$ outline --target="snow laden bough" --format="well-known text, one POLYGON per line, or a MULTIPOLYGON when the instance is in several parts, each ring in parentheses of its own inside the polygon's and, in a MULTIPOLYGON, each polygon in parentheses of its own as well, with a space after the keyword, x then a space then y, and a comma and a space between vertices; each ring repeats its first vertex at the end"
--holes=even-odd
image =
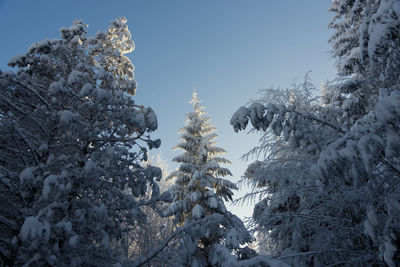
MULTIPOLYGON (((243 106, 238 109, 233 115, 230 122, 235 132, 246 129, 248 122, 250 121, 253 127, 257 130, 267 131, 269 128, 276 136, 280 136, 285 140, 295 147, 306 146, 313 144, 314 134, 313 128, 316 125, 321 125, 329 127, 333 129, 340 134, 344 134, 346 132, 338 126, 336 122, 322 118, 309 112, 296 109, 295 105, 277 105, 270 103, 266 105, 257 102, 253 102, 248 108, 243 106)), ((321 148, 319 147, 315 150, 319 151, 321 148)))

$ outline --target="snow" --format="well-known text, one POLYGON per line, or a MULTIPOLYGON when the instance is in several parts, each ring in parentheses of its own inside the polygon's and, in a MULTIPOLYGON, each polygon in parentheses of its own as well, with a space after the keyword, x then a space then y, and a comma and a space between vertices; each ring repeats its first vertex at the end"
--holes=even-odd
POLYGON ((42 156, 48 151, 48 145, 47 143, 43 143, 39 146, 38 151, 39 155, 42 156))
POLYGON ((34 167, 27 167, 21 172, 20 177, 20 183, 22 184, 32 182, 34 180, 34 176, 33 172, 37 169, 34 167))
POLYGON ((377 226, 379 223, 376 212, 375 213, 375 209, 372 208, 368 208, 367 211, 367 217, 369 221, 370 221, 373 226, 377 226))
POLYGON ((191 193, 189 199, 193 202, 195 202, 201 198, 201 193, 199 191, 195 191, 191 193))
POLYGON ((265 132, 264 120, 263 121, 264 112, 266 108, 261 104, 257 102, 253 102, 250 106, 249 108, 250 112, 250 118, 252 125, 254 125, 257 130, 261 127, 260 126, 262 127, 265 132))
POLYGON ((376 241, 376 236, 375 232, 374 227, 369 220, 366 220, 364 223, 364 233, 370 237, 372 239, 370 240, 376 241))
POLYGON ((91 83, 87 83, 83 85, 79 94, 80 96, 84 96, 89 95, 93 87, 91 83))
POLYGON ((168 190, 164 192, 161 195, 161 200, 164 202, 169 203, 173 201, 173 197, 170 191, 168 190))
POLYGON ((400 103, 400 92, 397 90, 393 91, 392 93, 388 94, 387 90, 381 89, 380 88, 379 95, 379 100, 375 107, 374 111, 377 118, 380 122, 383 126, 384 125, 388 122, 390 122, 394 118, 400 116, 400 105, 397 103, 400 103))
POLYGON ((51 186, 52 184, 56 185, 61 177, 58 175, 50 175, 44 179, 44 185, 42 191, 42 195, 43 199, 48 199, 49 195, 51 191, 51 186))
POLYGON ((54 81, 56 82, 52 82, 49 86, 49 89, 52 94, 55 94, 59 92, 59 91, 63 91, 64 90, 63 83, 60 81, 54 81))
POLYGON ((340 66, 340 70, 343 72, 345 72, 348 67, 353 65, 355 62, 359 62, 361 57, 361 48, 359 47, 354 47, 349 53, 346 58, 341 61, 340 66))
POLYGON ((145 123, 149 131, 155 131, 158 127, 157 117, 153 110, 149 107, 148 107, 144 109, 145 116, 144 117, 145 123))
POLYGON ((219 165, 215 160, 212 160, 208 162, 204 165, 204 169, 208 170, 208 169, 212 170, 216 170, 221 167, 219 165))
POLYGON ((11 241, 11 244, 14 246, 16 246, 18 242, 18 240, 17 236, 14 236, 11 241))
POLYGON ((63 229, 67 234, 71 234, 72 232, 72 223, 70 221, 66 221, 64 220, 56 224, 56 227, 60 229, 63 229))
POLYGON ((365 170, 370 173, 370 164, 373 159, 374 155, 377 155, 383 148, 383 140, 377 136, 371 134, 367 134, 362 136, 358 142, 357 146, 359 153, 361 159, 364 165, 365 170))
POLYGON ((384 247, 384 251, 383 255, 386 263, 391 267, 393 267, 397 266, 396 262, 393 261, 394 256, 397 251, 397 248, 396 248, 388 237, 385 238, 384 247))
POLYGON ((229 230, 227 235, 226 238, 226 243, 228 247, 237 248, 239 246, 238 241, 238 233, 236 229, 234 228, 229 230))
POLYGON ((8 63, 8 65, 13 66, 17 65, 23 58, 25 55, 26 54, 22 54, 15 56, 10 59, 8 63))
POLYGON ((87 160, 83 169, 83 175, 88 176, 92 174, 96 171, 97 168, 95 163, 90 159, 88 160, 87 160))
POLYGON ((193 217, 198 219, 202 218, 205 214, 204 208, 201 205, 197 204, 196 204, 192 210, 192 215, 193 217))
POLYGON ((101 245, 106 248, 109 248, 110 247, 110 243, 109 236, 106 232, 103 232, 103 236, 102 238, 101 245))
POLYGON ((250 113, 249 109, 243 106, 241 106, 232 116, 230 122, 230 123, 233 127, 235 132, 237 132, 246 128, 249 119, 250 113))
POLYGON ((37 42, 34 43, 29 46, 27 54, 33 52, 33 50, 41 50, 39 49, 47 47, 49 46, 55 42, 58 42, 58 40, 54 39, 47 39, 37 42))
POLYGON ((66 126, 64 125, 69 125, 71 122, 73 117, 73 113, 69 110, 65 110, 60 113, 60 124, 66 126))
POLYGON ((98 88, 96 87, 95 91, 97 99, 97 101, 103 101, 109 97, 109 94, 108 94, 107 90, 101 89, 103 88, 98 88))
POLYGON ((209 198, 208 199, 208 206, 211 208, 217 208, 218 206, 218 202, 216 198, 215 197, 211 197, 209 198))
POLYGON ((25 241, 29 238, 34 239, 37 237, 41 237, 45 229, 45 226, 36 219, 35 217, 30 216, 25 219, 25 220, 21 228, 20 233, 20 238, 24 241, 25 241))
POLYGON ((399 135, 394 133, 395 132, 389 132, 387 137, 385 151, 385 155, 389 158, 393 157, 399 154, 400 148, 400 137, 399 135))

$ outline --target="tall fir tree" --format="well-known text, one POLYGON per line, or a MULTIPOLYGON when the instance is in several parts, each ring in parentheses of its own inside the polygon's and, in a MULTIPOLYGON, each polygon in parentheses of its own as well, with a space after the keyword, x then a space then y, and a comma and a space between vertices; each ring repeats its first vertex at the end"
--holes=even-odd
POLYGON ((220 164, 230 163, 227 159, 217 156, 227 152, 223 149, 216 146, 215 140, 218 136, 215 132, 216 128, 210 123, 210 119, 206 114, 204 106, 201 105, 197 94, 194 90, 191 102, 194 107, 194 111, 186 115, 187 119, 185 126, 180 130, 182 142, 177 145, 176 149, 183 150, 183 153, 175 157, 173 161, 180 163, 179 168, 170 174, 168 178, 176 178, 175 183, 170 189, 174 201, 166 211, 167 216, 174 216, 176 223, 182 226, 193 224, 199 227, 192 227, 180 241, 180 246, 187 248, 182 250, 180 264, 195 266, 226 266, 237 261, 230 253, 235 250, 237 256, 244 255, 244 250, 239 246, 251 241, 250 235, 239 218, 227 210, 222 199, 227 200, 232 200, 233 190, 237 188, 235 184, 223 177, 232 175, 229 169, 220 166, 220 164))

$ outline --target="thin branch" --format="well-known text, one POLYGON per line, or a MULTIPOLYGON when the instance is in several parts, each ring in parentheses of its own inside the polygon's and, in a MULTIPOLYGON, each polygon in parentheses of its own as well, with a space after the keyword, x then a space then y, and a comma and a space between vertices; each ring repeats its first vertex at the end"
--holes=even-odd
POLYGON ((382 152, 383 158, 383 162, 384 164, 395 172, 400 176, 400 171, 397 167, 392 164, 386 159, 383 150, 382 152))
POLYGON ((19 112, 24 115, 31 120, 36 123, 38 127, 42 130, 43 133, 45 133, 45 131, 41 124, 33 118, 31 117, 26 113, 18 107, 8 100, 3 96, 2 100, 4 101, 13 108, 19 112))
MULTIPOLYGON (((18 148, 21 160, 26 167, 27 165, 27 164, 23 156, 23 154, 21 148, 19 144, 15 138, 13 134, 12 136, 13 140, 17 146, 18 148)), ((14 128, 14 125, 13 126, 14 128)))
POLYGON ((199 221, 192 223, 182 227, 178 229, 174 232, 168 237, 162 241, 160 245, 156 248, 148 252, 143 256, 142 256, 138 259, 132 262, 128 261, 123 264, 123 266, 128 267, 136 267, 141 266, 147 263, 153 258, 159 254, 169 243, 170 241, 187 229, 187 228, 195 223, 199 223, 197 222, 199 221))
POLYGON ((359 250, 340 249, 336 250, 327 250, 315 251, 311 251, 299 253, 295 253, 290 255, 278 257, 278 259, 285 259, 293 257, 304 256, 306 256, 318 254, 333 253, 364 253, 367 251, 359 250))
POLYGON ((134 107, 137 107, 143 110, 144 108, 144 106, 143 105, 139 105, 133 104, 134 107))
POLYGON ((124 267, 138 267, 143 265, 147 263, 153 258, 159 254, 165 247, 167 247, 170 241, 191 227, 204 221, 209 220, 214 220, 212 221, 218 220, 219 216, 212 215, 202 219, 192 222, 183 226, 179 228, 168 237, 162 241, 160 245, 156 248, 148 252, 143 256, 142 256, 138 259, 133 261, 129 260, 125 261, 123 264, 124 267))
POLYGON ((112 136, 113 136, 117 129, 117 126, 112 132, 109 137, 102 141, 102 143, 101 143, 94 148, 93 147, 93 151, 97 150, 98 149, 108 142, 109 142, 112 136))
POLYGON ((50 110, 54 110, 51 107, 51 106, 38 92, 29 85, 24 83, 23 82, 16 79, 12 78, 12 82, 13 81, 18 84, 19 84, 28 89, 36 95, 50 110))
MULTIPOLYGON (((0 179, 0 183, 1 183, 12 191, 16 194, 17 194, 20 199, 24 202, 25 206, 27 206, 25 199, 19 189, 7 178, 8 182, 8 183, 2 179, 0 179)), ((9 170, 5 168, 0 166, 1 169, 6 172, 8 176, 11 176, 9 170)), ((3 177, 4 179, 4 176, 3 177)))
POLYGON ((294 112, 299 115, 305 118, 313 120, 318 122, 322 124, 330 127, 338 132, 342 134, 346 134, 346 132, 338 126, 321 119, 309 113, 305 112, 300 112, 295 110, 292 112, 294 112))
POLYGON ((39 165, 39 161, 35 152, 36 151, 31 145, 29 141, 27 141, 20 131, 16 128, 14 122, 12 122, 13 127, 15 131, 20 137, 27 145, 31 151, 32 155, 36 165, 39 165))

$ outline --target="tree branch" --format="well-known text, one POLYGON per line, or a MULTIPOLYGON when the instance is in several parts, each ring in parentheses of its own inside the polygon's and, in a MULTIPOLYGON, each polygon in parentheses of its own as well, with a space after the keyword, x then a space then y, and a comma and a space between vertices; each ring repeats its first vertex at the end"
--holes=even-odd
POLYGON ((338 126, 321 119, 311 114, 306 112, 302 112, 294 110, 293 112, 294 112, 300 116, 302 116, 302 117, 316 121, 322 124, 330 127, 338 132, 342 134, 346 134, 346 132, 338 126))

